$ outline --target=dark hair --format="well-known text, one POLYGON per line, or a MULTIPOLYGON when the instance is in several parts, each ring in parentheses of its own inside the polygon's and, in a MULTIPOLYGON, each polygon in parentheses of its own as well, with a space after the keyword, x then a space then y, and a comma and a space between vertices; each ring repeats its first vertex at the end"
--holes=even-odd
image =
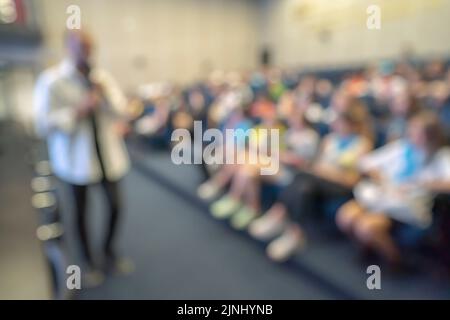
POLYGON ((419 98, 413 94, 412 90, 409 88, 408 87, 407 93, 409 101, 409 105, 410 104, 408 112, 406 116, 408 120, 409 119, 411 118, 415 115, 423 110, 423 106, 419 98))
POLYGON ((425 110, 427 111, 421 111, 417 113, 410 118, 409 123, 415 122, 419 122, 423 127, 425 136, 428 144, 430 153, 433 153, 446 144, 446 141, 442 124, 437 114, 431 111, 425 110))

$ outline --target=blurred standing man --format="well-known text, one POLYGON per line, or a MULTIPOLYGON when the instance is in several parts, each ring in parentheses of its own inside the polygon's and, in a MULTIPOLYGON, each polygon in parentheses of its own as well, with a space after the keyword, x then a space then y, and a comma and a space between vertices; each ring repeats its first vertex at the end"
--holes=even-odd
POLYGON ((92 67, 91 55, 93 47, 92 38, 84 31, 71 31, 66 34, 65 43, 67 57, 57 66, 46 71, 40 76, 35 89, 35 107, 37 119, 37 129, 39 134, 46 137, 48 145, 49 159, 55 175, 68 184, 75 200, 76 226, 86 267, 83 272, 86 281, 93 285, 102 282, 103 272, 123 271, 124 261, 116 256, 113 243, 116 234, 121 204, 119 192, 119 181, 129 169, 129 159, 123 139, 123 133, 119 129, 120 120, 125 116, 126 100, 122 92, 110 75, 103 71, 92 67), (103 269, 97 268, 89 248, 86 211, 87 188, 96 184, 100 184, 107 199, 110 215, 103 247, 104 259, 103 269))

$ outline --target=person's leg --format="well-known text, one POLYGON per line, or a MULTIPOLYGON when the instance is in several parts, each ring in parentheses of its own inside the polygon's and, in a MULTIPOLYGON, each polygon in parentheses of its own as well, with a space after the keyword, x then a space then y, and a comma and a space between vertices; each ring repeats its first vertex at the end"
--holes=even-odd
POLYGON ((230 181, 235 173, 239 168, 239 165, 231 164, 224 164, 219 170, 209 181, 212 184, 218 187, 219 188, 224 188, 230 181))
POLYGON ((260 188, 258 176, 250 168, 243 166, 234 176, 229 196, 235 201, 239 203, 243 203, 243 205, 233 216, 230 222, 233 227, 240 230, 245 229, 260 213, 260 188))
POLYGON ((86 215, 87 195, 87 186, 70 185, 74 200, 74 204, 76 225, 76 231, 79 238, 81 251, 84 261, 90 268, 94 267, 92 256, 90 251, 88 238, 87 227, 86 215))
POLYGON ((303 230, 301 226, 308 215, 315 214, 314 207, 318 200, 323 200, 338 196, 351 194, 351 191, 346 188, 308 174, 299 174, 283 193, 281 200, 288 212, 291 222, 280 237, 271 242, 267 249, 267 253, 270 258, 276 261, 283 261, 287 259, 304 246, 306 238, 303 230))
POLYGON ((235 173, 239 166, 232 164, 223 164, 220 168, 212 177, 200 185, 197 191, 197 195, 201 198, 205 200, 210 200, 218 195, 221 191, 232 179, 235 173))
POLYGON ((355 235, 359 241, 366 245, 370 246, 383 256, 390 263, 395 264, 399 262, 400 258, 400 252, 390 234, 390 230, 392 227, 392 220, 388 217, 382 214, 367 214, 358 219, 355 225, 355 235))
POLYGON ((244 199, 246 205, 251 208, 256 212, 260 212, 261 208, 261 188, 260 181, 257 176, 253 176, 255 177, 249 177, 244 199))
POLYGON ((343 205, 338 211, 336 218, 336 223, 339 229, 343 232, 349 235, 352 235, 354 226, 357 220, 362 217, 364 213, 363 209, 355 200, 351 200, 343 205))
POLYGON ((281 202, 276 202, 266 213, 259 218, 254 221, 249 227, 249 232, 254 238, 262 240, 268 240, 273 238, 282 233, 287 225, 287 211, 285 206, 281 202))
POLYGON ((229 195, 233 198, 237 200, 242 200, 250 207, 258 211, 260 206, 260 195, 259 180, 255 170, 248 166, 240 166, 236 170, 232 180, 229 195))
POLYGON ((110 213, 104 245, 105 260, 103 266, 103 270, 107 273, 113 273, 121 275, 125 275, 134 271, 134 263, 129 258, 118 256, 116 251, 115 244, 122 208, 122 203, 119 185, 120 183, 116 181, 114 182, 104 180, 102 183, 108 203, 110 213))
POLYGON ((280 201, 284 206, 292 222, 299 224, 303 223, 305 217, 311 213, 318 193, 318 186, 314 177, 307 174, 298 174, 293 181, 280 195, 280 201))
POLYGON ((105 240, 104 245, 104 251, 107 258, 113 260, 116 258, 116 253, 114 249, 114 242, 117 231, 121 207, 121 202, 118 182, 114 182, 103 180, 102 182, 102 186, 104 190, 108 205, 109 211, 109 220, 107 226, 107 231, 105 240))
POLYGON ((288 221, 288 210, 285 204, 286 203, 296 202, 296 192, 292 191, 295 187, 291 186, 295 183, 301 183, 297 180, 302 180, 297 177, 288 185, 284 186, 278 197, 278 200, 259 218, 252 223, 249 228, 249 232, 254 238, 262 240, 269 240, 279 235, 285 231, 288 221))
POLYGON ((311 193, 307 190, 313 190, 310 186, 310 180, 308 175, 298 174, 291 184, 286 187, 280 194, 278 201, 273 205, 261 219, 259 226, 255 226, 255 236, 258 237, 260 232, 265 235, 267 230, 271 235, 273 226, 276 230, 279 224, 283 224, 286 220, 290 221, 289 225, 295 224, 297 228, 289 228, 292 230, 300 228, 299 221, 303 219, 302 215, 308 213, 311 200, 310 197, 311 193))
POLYGON ((305 237, 304 232, 300 225, 296 223, 290 223, 286 225, 286 226, 282 234, 277 238, 270 243, 266 250, 266 252, 269 258, 277 262, 282 262, 288 260, 291 256, 304 247, 305 241, 305 237))
POLYGON ((284 204, 280 202, 277 202, 267 211, 267 215, 275 216, 280 217, 285 217, 287 213, 287 210, 284 204))
MULTIPOLYGON (((211 211, 214 217, 221 219, 228 218, 240 208, 242 207, 242 201, 248 192, 247 188, 251 188, 250 183, 251 185, 254 176, 252 172, 251 173, 245 165, 230 165, 229 171, 231 183, 230 191, 216 201, 211 206, 211 211)), ((249 222, 247 217, 250 215, 254 216, 256 212, 252 209, 248 212, 249 207, 243 206, 244 212, 238 216, 245 216, 245 221, 249 222)), ((255 206, 259 207, 259 203, 255 206)), ((259 199, 259 194, 257 196, 259 199)))
POLYGON ((289 221, 281 235, 270 243, 266 250, 269 258, 277 262, 285 261, 291 257, 297 251, 304 247, 305 241, 305 236, 301 224, 304 220, 304 217, 311 212, 312 204, 315 198, 316 189, 316 185, 314 180, 311 176, 300 174, 294 180, 282 193, 280 197, 280 203, 275 206, 275 211, 285 212, 289 217, 289 221))
POLYGON ((231 180, 231 184, 229 194, 229 196, 238 201, 242 199, 249 181, 249 175, 247 175, 245 171, 241 168, 236 171, 231 180))

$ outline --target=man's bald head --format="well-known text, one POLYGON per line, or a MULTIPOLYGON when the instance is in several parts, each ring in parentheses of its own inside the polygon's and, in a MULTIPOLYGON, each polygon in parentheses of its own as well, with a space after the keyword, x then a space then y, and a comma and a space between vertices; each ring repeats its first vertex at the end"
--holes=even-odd
POLYGON ((88 64, 90 59, 93 47, 93 42, 92 38, 88 32, 80 30, 69 30, 65 35, 65 46, 70 59, 77 65, 83 65, 88 64))

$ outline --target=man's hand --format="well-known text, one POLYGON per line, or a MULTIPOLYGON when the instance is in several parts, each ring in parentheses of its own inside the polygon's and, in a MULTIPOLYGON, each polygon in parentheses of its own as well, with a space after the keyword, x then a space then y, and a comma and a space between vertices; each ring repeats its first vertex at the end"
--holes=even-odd
POLYGON ((122 121, 118 121, 115 125, 115 129, 118 134, 123 137, 127 135, 131 132, 131 127, 128 122, 122 121))
POLYGON ((100 106, 101 100, 102 100, 101 95, 97 89, 94 89, 89 92, 87 96, 78 108, 78 117, 81 118, 85 117, 89 115, 100 106))

